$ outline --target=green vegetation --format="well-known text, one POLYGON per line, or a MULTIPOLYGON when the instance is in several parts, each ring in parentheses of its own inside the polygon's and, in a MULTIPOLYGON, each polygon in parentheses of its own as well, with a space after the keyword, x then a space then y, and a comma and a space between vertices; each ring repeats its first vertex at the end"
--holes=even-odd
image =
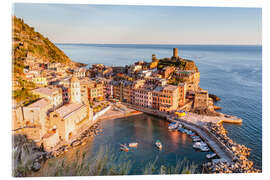
POLYGON ((34 28, 29 26, 25 24, 23 20, 14 16, 13 19, 13 33, 12 31, 13 39, 13 58, 14 64, 18 64, 17 60, 23 60, 27 57, 27 53, 30 52, 36 57, 45 59, 51 62, 69 63, 70 59, 58 48, 55 45, 42 35, 34 30, 34 28))
MULTIPOLYGON (((41 170, 41 174, 47 176, 90 176, 113 175, 127 175, 132 174, 131 170, 134 164, 130 159, 128 154, 122 152, 118 157, 116 152, 111 152, 109 147, 105 148, 101 147, 97 155, 90 159, 87 159, 85 153, 79 153, 79 151, 76 152, 75 160, 68 164, 66 159, 59 161, 55 163, 49 162, 47 167, 41 170)), ((179 160, 175 166, 170 167, 163 165, 157 165, 158 156, 153 162, 149 162, 146 166, 141 168, 140 174, 191 174, 198 173, 198 166, 193 163, 190 163, 187 159, 179 160)))
POLYGON ((23 102, 23 105, 27 105, 32 103, 39 99, 39 96, 33 94, 30 90, 30 89, 34 89, 36 87, 34 83, 23 79, 22 78, 18 78, 19 87, 22 87, 18 89, 12 91, 12 98, 16 100, 18 102, 23 102))
POLYGON ((32 56, 42 61, 53 62, 58 62, 66 64, 70 63, 71 61, 64 53, 51 42, 46 38, 38 32, 35 32, 34 28, 29 26, 25 24, 23 20, 14 16, 12 18, 13 22, 12 31, 12 37, 13 41, 12 44, 12 60, 13 80, 15 84, 14 89, 15 89, 12 94, 13 98, 19 101, 25 101, 25 104, 28 104, 36 100, 36 97, 31 94, 29 90, 35 88, 34 82, 27 81, 24 75, 23 69, 25 68, 25 62, 27 58, 28 53, 31 53, 32 56))
POLYGON ((183 78, 176 78, 174 77, 168 80, 168 84, 175 85, 179 85, 177 84, 181 83, 185 82, 183 78))
POLYGON ((157 69, 163 69, 164 67, 171 66, 177 67, 181 69, 182 70, 193 70, 198 71, 198 69, 194 61, 189 60, 180 58, 181 59, 177 59, 163 58, 165 59, 160 59, 158 65, 157 69))
POLYGON ((19 102, 23 102, 23 105, 26 106, 34 102, 39 99, 39 96, 37 95, 32 94, 28 89, 24 88, 16 90, 14 90, 12 92, 12 98, 18 101, 19 102))

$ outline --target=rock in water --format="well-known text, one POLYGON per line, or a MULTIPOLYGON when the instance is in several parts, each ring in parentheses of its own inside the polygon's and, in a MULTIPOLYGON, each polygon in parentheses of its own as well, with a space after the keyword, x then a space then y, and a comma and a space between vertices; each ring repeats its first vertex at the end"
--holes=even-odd
POLYGON ((213 99, 215 103, 216 102, 222 100, 217 96, 213 94, 209 94, 209 97, 213 99))

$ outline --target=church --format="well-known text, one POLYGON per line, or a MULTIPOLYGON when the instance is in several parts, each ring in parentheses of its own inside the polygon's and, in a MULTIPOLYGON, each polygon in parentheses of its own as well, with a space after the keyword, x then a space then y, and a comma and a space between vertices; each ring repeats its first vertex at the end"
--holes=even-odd
POLYGON ((53 148, 56 145, 61 141, 66 143, 70 143, 83 131, 90 127, 93 123, 93 113, 92 108, 89 107, 89 104, 85 104, 82 100, 81 95, 80 83, 77 77, 72 77, 70 83, 70 102, 62 106, 50 113, 48 119, 47 123, 48 131, 47 135, 45 135, 43 140, 44 146, 47 149, 53 148))

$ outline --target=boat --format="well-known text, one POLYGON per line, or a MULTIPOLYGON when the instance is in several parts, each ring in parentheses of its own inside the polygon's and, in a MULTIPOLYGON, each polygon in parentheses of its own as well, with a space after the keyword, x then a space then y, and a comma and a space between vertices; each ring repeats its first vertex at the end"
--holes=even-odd
POLYGON ((178 128, 179 124, 180 123, 175 122, 170 124, 169 123, 168 129, 171 130, 178 128))
POLYGON ((206 152, 210 150, 207 146, 202 146, 200 149, 201 151, 206 152))
POLYGON ((207 146, 207 144, 202 141, 194 143, 196 144, 196 143, 201 145, 202 146, 207 146))
POLYGON ((216 155, 216 153, 209 153, 211 154, 207 154, 206 157, 208 159, 214 158, 216 155))
POLYGON ((133 143, 129 143, 129 147, 135 147, 135 149, 138 145, 138 143, 136 142, 131 142, 133 143))
POLYGON ((122 151, 128 152, 129 150, 129 148, 124 144, 119 145, 121 146, 120 149, 122 151))
POLYGON ((177 129, 179 130, 178 131, 182 132, 183 134, 185 131, 185 129, 181 127, 177 129))
POLYGON ((192 139, 196 138, 200 138, 200 136, 191 136, 192 139))
POLYGON ((202 148, 201 147, 201 146, 197 144, 193 144, 193 148, 198 149, 202 148))
POLYGON ((188 130, 185 132, 189 135, 193 134, 193 132, 189 130, 188 130))
POLYGON ((202 151, 209 151, 209 149, 206 143, 205 143, 201 141, 199 142, 195 142, 193 146, 193 148, 198 149, 200 149, 202 151))
POLYGON ((155 144, 157 148, 162 149, 162 145, 160 141, 161 140, 157 140, 155 144))
POLYGON ((192 142, 198 142, 202 140, 198 137, 199 138, 195 138, 191 139, 194 141, 192 142))

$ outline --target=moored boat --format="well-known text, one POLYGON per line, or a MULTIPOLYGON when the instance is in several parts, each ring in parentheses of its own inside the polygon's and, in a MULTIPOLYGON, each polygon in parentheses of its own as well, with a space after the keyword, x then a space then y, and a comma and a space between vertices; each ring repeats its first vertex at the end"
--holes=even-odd
POLYGON ((124 144, 119 145, 121 146, 120 149, 122 151, 128 152, 129 150, 129 148, 124 144))
POLYGON ((136 142, 131 142, 133 143, 129 143, 129 147, 137 147, 138 145, 138 143, 136 142))
POLYGON ((209 151, 209 149, 206 143, 205 143, 201 141, 202 142, 195 142, 193 146, 193 148, 198 149, 200 149, 202 151, 209 151))
POLYGON ((196 138, 200 138, 200 136, 191 136, 192 139, 196 138))
POLYGON ((206 152, 210 150, 207 146, 202 146, 200 149, 201 151, 206 152))
POLYGON ((179 130, 178 131, 182 132, 183 134, 185 131, 185 129, 181 127, 177 129, 179 130))
POLYGON ((155 143, 156 147, 160 149, 162 149, 162 145, 160 140, 157 140, 155 143))
POLYGON ((207 154, 206 157, 208 159, 214 158, 216 155, 216 153, 209 153, 211 154, 207 154))
POLYGON ((169 130, 173 130, 177 128, 178 128, 179 124, 178 122, 174 122, 170 124, 169 124, 168 128, 169 130))
POLYGON ((194 142, 198 142, 202 140, 198 137, 199 138, 193 138, 192 141, 194 142))

